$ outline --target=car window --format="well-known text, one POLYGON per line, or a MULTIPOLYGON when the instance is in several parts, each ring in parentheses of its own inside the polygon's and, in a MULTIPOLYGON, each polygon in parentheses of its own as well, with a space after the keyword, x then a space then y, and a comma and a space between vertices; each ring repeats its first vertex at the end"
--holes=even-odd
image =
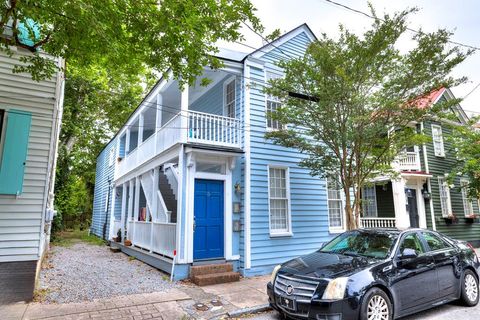
POLYGON ((404 249, 408 248, 409 249, 414 249, 417 254, 417 255, 425 252, 421 244, 421 240, 420 239, 416 233, 412 233, 412 234, 407 235, 403 240, 400 246, 400 253, 403 253, 404 249))
POLYGON ((436 235, 432 233, 426 232, 422 232, 423 237, 427 243, 430 249, 430 251, 434 251, 442 249, 452 247, 442 239, 436 235))
POLYGON ((383 259, 388 255, 398 235, 385 232, 376 232, 352 231, 341 234, 321 248, 320 252, 328 252, 356 256, 362 256, 383 259))

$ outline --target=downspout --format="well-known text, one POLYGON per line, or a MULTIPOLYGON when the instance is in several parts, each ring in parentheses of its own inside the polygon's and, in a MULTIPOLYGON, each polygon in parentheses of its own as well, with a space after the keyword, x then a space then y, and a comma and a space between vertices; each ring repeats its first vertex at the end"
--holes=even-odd
MULTIPOLYGON (((434 230, 436 230, 435 214, 434 213, 433 201, 432 197, 430 197, 429 202, 431 218, 432 228, 434 230)), ((423 158, 424 156, 425 171, 428 175, 429 173, 429 168, 427 152, 426 144, 424 143, 422 144, 423 158)), ((431 179, 427 177, 427 187, 430 194, 432 190, 431 185, 431 179)), ((421 126, 420 128, 423 135, 424 132, 424 122, 422 121, 420 125, 421 126)))
POLYGON ((109 203, 111 199, 110 200, 111 184, 111 179, 108 179, 108 183, 107 204, 107 209, 105 212, 105 219, 103 227, 103 239, 105 239, 106 235, 106 230, 107 222, 108 216, 109 218, 110 205, 109 203))

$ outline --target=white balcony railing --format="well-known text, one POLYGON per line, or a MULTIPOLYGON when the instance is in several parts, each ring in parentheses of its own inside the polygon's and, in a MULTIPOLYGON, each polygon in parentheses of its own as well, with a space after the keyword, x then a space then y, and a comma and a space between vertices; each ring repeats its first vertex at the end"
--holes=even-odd
POLYGON ((407 170, 420 171, 421 169, 419 153, 415 151, 413 152, 407 152, 401 153, 398 157, 398 161, 399 169, 402 170, 407 170))
POLYGON ((188 114, 188 134, 187 138, 188 142, 233 147, 240 147, 240 133, 241 135, 240 126, 240 121, 237 119, 199 112, 189 111, 188 114))
POLYGON ((142 248, 151 252, 159 254, 173 258, 176 247, 176 224, 174 223, 145 222, 141 221, 128 221, 128 236, 132 242, 132 245, 142 248))
POLYGON ((237 119, 211 114, 193 111, 187 111, 185 112, 180 112, 174 116, 151 136, 146 140, 139 144, 136 149, 131 151, 126 157, 119 162, 115 174, 115 179, 123 176, 157 155, 165 151, 176 144, 183 143, 191 143, 200 144, 208 146, 216 146, 234 148, 241 148, 241 122, 237 119))
POLYGON ((360 227, 365 228, 395 228, 396 226, 396 219, 394 218, 371 218, 363 217, 361 218, 360 219, 360 227))

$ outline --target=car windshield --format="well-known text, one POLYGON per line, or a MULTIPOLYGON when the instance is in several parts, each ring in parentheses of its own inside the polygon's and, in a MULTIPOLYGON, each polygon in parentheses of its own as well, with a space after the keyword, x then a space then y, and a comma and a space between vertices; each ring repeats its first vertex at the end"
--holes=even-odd
POLYGON ((358 230, 344 233, 338 236, 321 248, 321 252, 337 253, 345 255, 356 256, 361 256, 382 259, 386 258, 391 250, 398 236, 396 233, 380 232, 371 232, 359 231, 358 230))

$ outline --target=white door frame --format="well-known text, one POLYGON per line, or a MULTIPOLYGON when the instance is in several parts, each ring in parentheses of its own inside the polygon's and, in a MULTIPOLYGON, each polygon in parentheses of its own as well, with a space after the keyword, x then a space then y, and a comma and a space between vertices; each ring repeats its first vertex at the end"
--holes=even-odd
POLYGON ((187 157, 187 161, 186 212, 186 240, 185 238, 187 263, 191 263, 194 261, 193 257, 194 227, 193 229, 194 213, 194 209, 195 179, 203 179, 224 181, 224 258, 227 260, 238 260, 239 256, 233 256, 232 251, 233 247, 232 238, 232 173, 234 162, 231 155, 222 157, 216 156, 216 157, 200 155, 202 151, 198 152, 191 151, 187 157), (209 173, 196 171, 196 165, 198 160, 203 162, 225 164, 225 174, 209 173))
POLYGON ((411 179, 406 182, 405 188, 417 190, 416 191, 417 208, 419 219, 419 227, 422 228, 427 228, 426 219, 426 215, 425 204, 423 198, 422 191, 423 187, 423 183, 421 179, 411 179))

